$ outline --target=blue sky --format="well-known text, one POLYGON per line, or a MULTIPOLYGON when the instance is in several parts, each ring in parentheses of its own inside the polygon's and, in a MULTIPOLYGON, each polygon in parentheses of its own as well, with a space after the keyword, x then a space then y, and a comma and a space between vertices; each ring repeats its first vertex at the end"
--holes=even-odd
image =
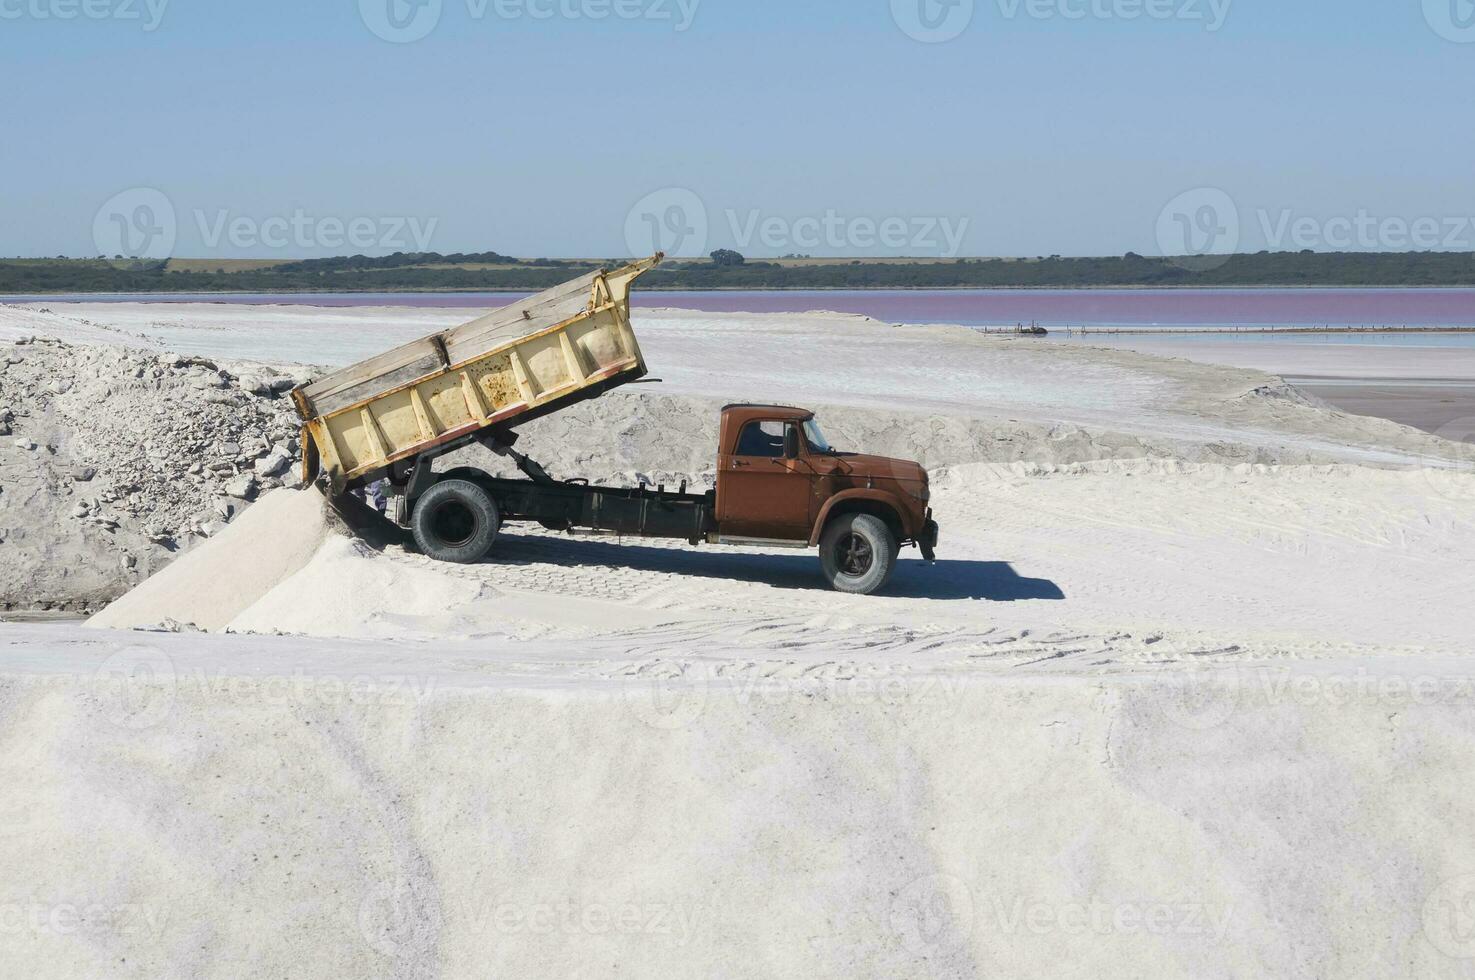
POLYGON ((5 84, 1 255, 41 255, 156 250, 215 257, 493 249, 523 256, 619 256, 659 243, 687 252, 733 246, 748 254, 1076 255, 1174 251, 1174 235, 1208 235, 1221 247, 1475 247, 1474 7, 1469 0, 979 0, 820 0, 442 0, 297 0, 0 0, 0 79, 5 84))

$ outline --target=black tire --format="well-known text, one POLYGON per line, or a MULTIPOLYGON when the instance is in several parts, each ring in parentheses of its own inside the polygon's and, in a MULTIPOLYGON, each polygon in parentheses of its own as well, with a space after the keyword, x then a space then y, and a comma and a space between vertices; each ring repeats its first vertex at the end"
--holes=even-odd
POLYGON ((463 564, 477 563, 490 551, 500 524, 500 514, 495 502, 487 491, 475 483, 456 479, 443 479, 430 488, 416 503, 411 518, 411 529, 416 543, 422 553, 435 560, 463 564))
POLYGON ((895 569, 899 547, 896 536, 884 520, 869 514, 847 514, 832 519, 826 526, 820 540, 820 559, 825 578, 834 589, 841 592, 868 595, 881 590, 889 581, 895 569))

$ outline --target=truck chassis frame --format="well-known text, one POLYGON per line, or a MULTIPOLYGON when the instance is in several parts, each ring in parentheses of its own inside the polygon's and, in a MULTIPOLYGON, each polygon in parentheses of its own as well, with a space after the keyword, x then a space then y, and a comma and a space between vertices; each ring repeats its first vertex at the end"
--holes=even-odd
POLYGON ((619 488, 593 485, 583 481, 555 481, 539 464, 511 447, 517 435, 505 430, 479 433, 467 440, 479 442, 495 453, 512 459, 527 479, 498 478, 469 466, 438 475, 432 472, 433 459, 466 444, 464 440, 418 457, 401 480, 389 479, 396 492, 394 520, 405 528, 417 500, 437 479, 464 479, 483 487, 497 503, 503 522, 532 522, 553 530, 683 539, 694 545, 715 540, 715 490, 702 494, 687 494, 684 481, 676 492, 667 491, 663 485, 619 488))

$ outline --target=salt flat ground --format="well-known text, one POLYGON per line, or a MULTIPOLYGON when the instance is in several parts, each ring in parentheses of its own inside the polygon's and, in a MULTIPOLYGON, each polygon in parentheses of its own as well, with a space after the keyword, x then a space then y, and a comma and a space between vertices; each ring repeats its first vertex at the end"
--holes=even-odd
MULTIPOLYGON (((290 578, 228 621, 231 629, 327 637, 401 639, 430 646, 450 636, 492 640, 506 670, 533 649, 599 675, 633 660, 732 662, 743 669, 821 671, 860 662, 907 671, 1007 671, 1036 663, 1046 670, 1095 674, 1136 666, 1320 659, 1378 654, 1415 656, 1475 655, 1474 617, 1466 601, 1475 537, 1475 477, 1459 473, 1370 470, 1351 466, 1239 467, 1108 461, 1043 472, 1029 464, 965 466, 940 474, 934 504, 945 538, 935 565, 908 549, 886 594, 864 598, 833 593, 824 585, 813 553, 711 547, 648 539, 575 538, 520 526, 506 528, 490 561, 468 567, 439 565, 393 544, 379 551, 335 538, 290 578)), ((253 566, 261 549, 247 540, 291 534, 291 526, 245 524, 210 548, 253 566)))
POLYGON ((1312 336, 1291 341, 1259 339, 1249 336, 1235 338, 1187 337, 1144 333, 1118 336, 1104 335, 1090 339, 1091 344, 1270 372, 1288 379, 1301 388, 1349 412, 1383 417, 1450 438, 1462 439, 1475 429, 1475 349, 1464 335, 1432 335, 1419 345, 1398 345, 1399 336, 1330 339, 1319 342, 1312 336))
MULTIPOLYGON (((393 543, 377 549, 313 520, 315 491, 278 491, 111 609, 114 626, 186 622, 207 606, 224 618, 208 633, 33 624, 0 626, 0 882, 0 964, 25 975, 682 976, 1468 976, 1475 961, 1475 839, 1472 607, 1475 482, 1462 446, 1307 401, 1266 373, 1099 349, 1040 347, 947 328, 892 328, 849 317, 703 317, 669 312, 636 321, 659 387, 609 397, 527 435, 557 474, 618 473, 664 452, 656 466, 698 478, 709 449, 672 453, 666 445, 697 439, 724 398, 780 399, 825 407, 846 435, 930 455, 943 538, 935 566, 907 554, 888 594, 861 599, 825 591, 812 554, 581 539, 508 527, 491 561, 472 567, 437 566, 393 543), (266 577, 247 573, 281 557, 283 536, 321 535, 321 543, 266 577)), ((76 319, 0 309, 0 331, 69 334, 73 343, 145 343, 225 359, 340 363, 460 319, 452 313, 105 307, 76 319)))

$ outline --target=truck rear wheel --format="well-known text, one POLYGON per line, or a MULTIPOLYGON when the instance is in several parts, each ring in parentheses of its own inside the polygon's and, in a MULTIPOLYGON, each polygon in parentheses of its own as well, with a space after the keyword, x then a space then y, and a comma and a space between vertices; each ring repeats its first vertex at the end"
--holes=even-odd
POLYGON ((820 559, 825 578, 838 591, 857 594, 872 594, 886 586, 895 568, 899 547, 895 534, 882 519, 869 514, 846 514, 830 520, 820 539, 820 559))
POLYGON ((500 516, 496 503, 485 489, 472 482, 456 479, 438 481, 416 501, 411 520, 411 527, 415 541, 423 554, 440 561, 466 564, 478 562, 490 551, 500 524, 500 516))

